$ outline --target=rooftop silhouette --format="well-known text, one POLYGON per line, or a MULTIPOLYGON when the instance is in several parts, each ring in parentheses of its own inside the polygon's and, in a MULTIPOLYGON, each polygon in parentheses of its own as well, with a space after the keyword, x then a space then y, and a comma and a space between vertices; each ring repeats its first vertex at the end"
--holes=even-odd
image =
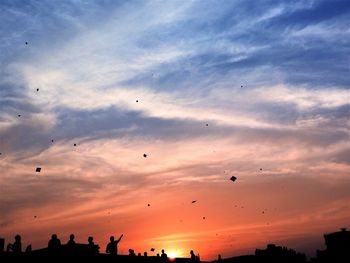
MULTIPOLYGON (((145 252, 138 252, 137 257, 133 248, 129 248, 129 255, 118 255, 118 245, 123 238, 123 234, 116 240, 112 235, 105 251, 107 253, 100 253, 100 247, 93 242, 93 236, 87 237, 88 244, 80 244, 75 242, 75 235, 71 234, 67 243, 62 245, 60 240, 57 234, 52 234, 51 239, 49 240, 47 248, 33 250, 30 244, 23 252, 22 245, 22 238, 18 233, 14 239, 14 243, 8 243, 5 250, 5 239, 0 238, 0 261, 3 262, 50 262, 55 261, 60 262, 73 259, 78 262, 84 261, 93 262, 111 262, 117 260, 120 262, 201 262, 199 254, 196 255, 194 251, 190 249, 189 258, 169 258, 165 250, 161 249, 161 253, 154 256, 150 256, 145 252)), ((269 243, 265 249, 256 249, 254 254, 227 258, 223 258, 220 253, 214 262, 256 263, 264 262, 275 263, 285 262, 288 263, 303 263, 307 262, 318 263, 346 263, 350 262, 350 232, 343 228, 340 231, 324 235, 326 249, 322 250, 317 250, 317 256, 307 261, 305 254, 296 252, 295 250, 269 243)), ((153 247, 150 251, 154 251, 153 247)))

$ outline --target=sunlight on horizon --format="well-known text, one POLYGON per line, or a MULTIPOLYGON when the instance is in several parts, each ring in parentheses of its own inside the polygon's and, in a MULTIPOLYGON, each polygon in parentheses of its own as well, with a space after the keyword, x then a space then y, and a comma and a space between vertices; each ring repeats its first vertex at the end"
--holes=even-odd
POLYGON ((178 257, 177 253, 172 251, 169 251, 167 254, 170 259, 174 259, 178 257))

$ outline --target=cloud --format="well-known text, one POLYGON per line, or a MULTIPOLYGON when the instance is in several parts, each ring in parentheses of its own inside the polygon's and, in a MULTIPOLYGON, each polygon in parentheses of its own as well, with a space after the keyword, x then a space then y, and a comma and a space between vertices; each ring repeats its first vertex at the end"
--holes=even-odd
POLYGON ((111 232, 128 230, 130 237, 125 246, 136 244, 143 250, 149 246, 141 240, 152 241, 158 245, 176 246, 176 240, 194 248, 198 240, 216 240, 218 231, 225 236, 204 256, 213 257, 221 245, 229 256, 232 244, 243 252, 272 240, 297 245, 305 231, 314 238, 317 232, 331 231, 333 226, 348 223, 347 202, 349 159, 349 28, 348 24, 349 8, 347 1, 263 1, 257 5, 255 1, 198 1, 166 2, 68 1, 38 1, 2 1, 0 10, 0 69, 0 134, 1 204, 2 224, 7 239, 15 231, 22 231, 32 237, 29 228, 39 232, 36 244, 46 245, 45 235, 54 228, 66 235, 78 228, 82 237, 90 234, 92 225, 99 231, 96 240, 102 244, 111 232), (282 210, 272 214, 267 222, 273 223, 267 231, 266 219, 260 215, 262 205, 282 210), (244 234, 258 231, 267 235, 248 240, 244 234), (239 211, 230 210, 235 202, 247 207, 239 211), (183 205, 195 198, 200 200, 195 207, 183 205), (239 179, 233 184, 227 179, 233 175, 239 179), (33 218, 33 213, 38 215, 40 227, 33 218), (43 167, 40 174, 34 173, 37 166, 43 167), (236 235, 241 243, 234 240, 230 235, 236 235), (211 219, 203 222, 204 213, 211 219), (143 206, 152 201, 150 209, 143 206))

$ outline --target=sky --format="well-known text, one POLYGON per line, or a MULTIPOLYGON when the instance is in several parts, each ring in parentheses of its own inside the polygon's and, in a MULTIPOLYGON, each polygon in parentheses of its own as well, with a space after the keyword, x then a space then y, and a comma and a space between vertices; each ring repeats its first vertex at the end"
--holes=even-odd
POLYGON ((31 243, 34 249, 46 246, 51 234, 56 233, 64 244, 73 232, 78 243, 85 243, 91 234, 103 253, 110 236, 125 233, 118 250, 125 255, 130 247, 137 252, 149 251, 151 247, 188 258, 191 248, 205 260, 215 259, 219 253, 224 257, 250 254, 269 243, 287 246, 312 256, 317 248, 324 248, 323 234, 350 226, 350 2, 346 0, 305 0, 159 1, 84 1, 80 0, 44 1, 1 0, 0 8, 0 236, 11 242, 17 233, 22 235, 23 247, 31 243), (231 176, 238 177, 235 182, 230 181, 231 176))

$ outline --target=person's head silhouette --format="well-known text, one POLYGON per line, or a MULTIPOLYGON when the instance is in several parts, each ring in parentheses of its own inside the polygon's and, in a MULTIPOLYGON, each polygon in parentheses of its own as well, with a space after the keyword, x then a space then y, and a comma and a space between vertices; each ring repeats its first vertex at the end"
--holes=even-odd
POLYGON ((52 234, 51 239, 53 240, 57 240, 57 235, 56 234, 52 234))
POLYGON ((90 243, 94 242, 93 241, 93 237, 91 236, 89 236, 88 241, 90 243))
POLYGON ((75 237, 74 234, 71 234, 70 236, 70 240, 72 240, 73 241, 75 237))
POLYGON ((111 236, 110 239, 111 242, 115 241, 114 240, 114 236, 111 236))
POLYGON ((25 250, 26 253, 27 251, 27 253, 32 251, 32 245, 28 245, 25 250))
POLYGON ((17 234, 15 237, 15 241, 18 242, 22 241, 21 240, 21 236, 17 234))

